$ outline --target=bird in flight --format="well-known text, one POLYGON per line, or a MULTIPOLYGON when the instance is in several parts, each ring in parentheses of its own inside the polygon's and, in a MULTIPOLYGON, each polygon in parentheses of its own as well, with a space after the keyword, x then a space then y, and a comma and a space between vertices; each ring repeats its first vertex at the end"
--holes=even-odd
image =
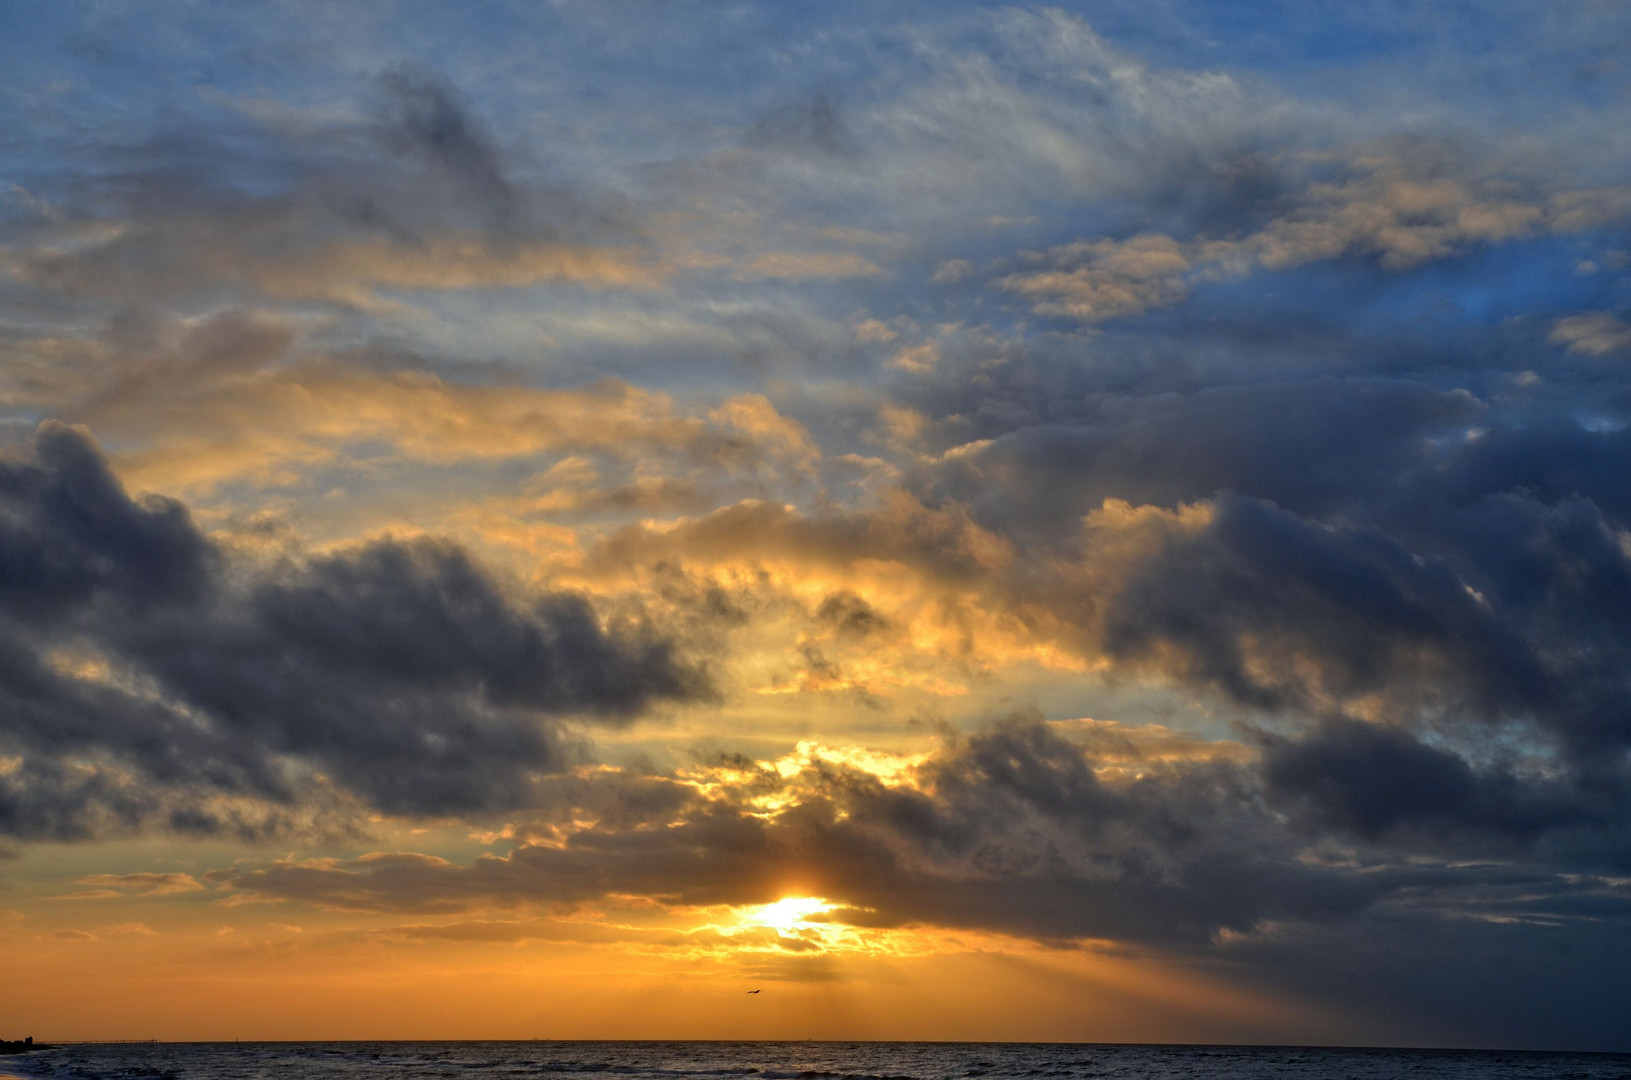
POLYGON ((755 989, 745 992, 751 995, 762 993, 760 989, 755 989))

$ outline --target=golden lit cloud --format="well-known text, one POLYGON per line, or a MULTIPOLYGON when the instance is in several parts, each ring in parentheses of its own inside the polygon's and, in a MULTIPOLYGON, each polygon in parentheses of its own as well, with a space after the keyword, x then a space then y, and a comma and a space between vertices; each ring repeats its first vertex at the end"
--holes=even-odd
POLYGON ((579 284, 595 288, 650 288, 661 282, 669 272, 641 251, 569 246, 550 242, 523 242, 510 246, 496 244, 485 236, 440 236, 423 243, 408 244, 377 240, 343 242, 306 257, 260 267, 254 271, 257 284, 276 297, 330 297, 365 307, 378 306, 377 288, 437 290, 519 287, 543 282, 579 284))

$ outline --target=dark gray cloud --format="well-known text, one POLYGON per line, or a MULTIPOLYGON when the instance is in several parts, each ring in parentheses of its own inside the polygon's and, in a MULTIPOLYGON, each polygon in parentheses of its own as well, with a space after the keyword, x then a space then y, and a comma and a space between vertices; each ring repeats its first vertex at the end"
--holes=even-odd
POLYGON ((379 80, 384 94, 383 134, 387 145, 399 152, 418 157, 466 186, 473 198, 489 206, 496 225, 506 222, 512 209, 514 194, 506 175, 506 163, 490 134, 474 119, 450 82, 433 70, 409 64, 384 73, 379 80))
POLYGON ((1305 380, 1189 388, 1152 386, 1127 391, 1035 385, 1000 412, 1004 391, 988 397, 979 411, 964 412, 960 401, 943 405, 981 422, 963 437, 992 439, 991 445, 924 478, 928 491, 969 503, 980 520, 1010 531, 1068 529, 1108 497, 1167 506, 1207 498, 1224 489, 1268 500, 1308 515, 1324 516, 1341 511, 1430 461, 1430 439, 1460 431, 1483 417, 1487 408, 1465 391, 1441 390, 1409 380, 1313 378, 1305 380))
POLYGON ((51 422, 41 426, 33 444, 32 460, 0 461, 0 602, 9 618, 51 624, 100 599, 135 608, 197 601, 205 589, 213 554, 181 504, 155 495, 138 502, 128 498, 97 449, 80 431, 51 422))
POLYGON ((1242 702, 1263 707, 1315 708, 1323 694, 1348 699, 1383 689, 1390 682, 1422 679, 1422 666, 1468 679, 1466 689, 1483 708, 1520 713, 1546 693, 1549 674, 1525 642, 1475 598, 1446 564, 1422 559, 1394 540, 1372 530, 1323 528, 1262 501, 1223 495, 1208 527, 1155 553, 1113 597, 1106 618, 1105 645, 1114 656, 1135 657, 1159 642, 1177 647, 1182 677, 1214 686, 1242 702), (1307 657, 1317 665, 1313 677, 1289 670, 1307 657))
MULTIPOLYGON (((957 589, 974 589, 994 612, 1048 612, 1084 655, 1109 658, 1115 671, 1157 676, 1233 704, 1237 716, 1270 729, 1255 736, 1262 758, 1249 786, 1307 836, 1430 856, 1536 860, 1556 871, 1618 871, 1628 864, 1627 807, 1631 805, 1631 699, 1622 673, 1631 665, 1631 563, 1623 475, 1631 475, 1625 429, 1550 415, 1550 402, 1502 394, 1503 375, 1482 398, 1424 371, 1412 377, 1315 378, 1149 393, 1043 393, 1071 383, 1040 356, 992 361, 990 375, 1034 390, 961 432, 991 438, 941 458, 922 457, 905 483, 921 502, 805 516, 770 504, 741 504, 662 535, 631 529, 605 545, 607 559, 794 557, 825 566, 880 558, 957 589), (1112 498, 1163 509, 1200 503, 1205 518, 1102 547, 1082 522, 1112 498)), ((832 626, 849 626, 849 605, 836 595, 814 614, 832 626)), ((927 420, 943 434, 969 421, 962 413, 927 420)))
MULTIPOLYGON (((467 866, 412 854, 381 854, 346 863, 283 863, 215 875, 216 882, 251 894, 356 909, 435 911, 589 901, 613 893, 649 896, 677 905, 766 903, 794 890, 847 904, 843 919, 870 926, 930 925, 992 930, 1050 940, 1109 937, 1155 942, 1205 942, 1224 929, 1244 932, 1269 919, 1325 920, 1360 911, 1400 884, 1386 876, 1297 864, 1288 839, 1252 801, 1250 775, 1212 766, 1155 770, 1145 779, 1115 786, 1098 781, 1085 750, 1034 719, 1019 716, 953 745, 918 776, 919 787, 892 786, 844 766, 818 765, 814 788, 801 789, 792 805, 768 820, 729 800, 764 793, 750 781, 724 802, 691 800, 665 828, 601 827, 574 833, 567 844, 523 845, 506 856, 486 856, 467 866)), ((787 781, 766 773, 762 784, 786 790, 787 781)))
POLYGON ((562 717, 623 722, 660 702, 695 700, 713 693, 707 677, 653 631, 630 621, 607 627, 581 596, 555 592, 517 603, 459 548, 445 543, 380 541, 355 551, 261 570, 231 565, 197 530, 184 507, 167 499, 130 500, 87 435, 59 424, 43 425, 28 458, 4 463, 0 548, 0 753, 21 754, 19 767, 0 775, 0 824, 16 835, 76 836, 158 819, 184 831, 208 831, 220 816, 205 805, 211 796, 232 796, 283 804, 348 797, 397 814, 438 814, 529 805, 538 779, 583 759, 582 742, 560 726, 562 717))
POLYGON ((628 719, 658 701, 697 699, 711 692, 705 676, 679 660, 671 643, 632 627, 608 634, 583 598, 567 594, 545 597, 528 610, 516 609, 462 551, 449 545, 382 542, 343 557, 313 561, 290 580, 260 585, 211 611, 142 624, 122 647, 184 704, 215 718, 231 738, 318 763, 339 783, 392 813, 445 813, 526 805, 534 773, 554 772, 582 760, 582 750, 540 716, 577 715, 613 721, 628 719))
POLYGON ((1503 767, 1479 771, 1454 752, 1428 745, 1407 731, 1336 718, 1295 739, 1266 735, 1262 771, 1266 792, 1273 801, 1310 816, 1315 831, 1333 830, 1375 841, 1397 831, 1437 832, 1451 849, 1458 843, 1476 848, 1480 840, 1492 837, 1531 840, 1540 835, 1587 826, 1624 831, 1617 817, 1615 799, 1593 799, 1553 779, 1524 778, 1503 767))
POLYGON ((1406 496, 1412 513, 1391 529, 1319 524, 1267 503, 1231 495, 1218 498, 1212 524, 1159 550, 1111 599, 1105 619, 1105 645, 1114 655, 1132 659, 1159 649, 1172 674, 1216 688, 1251 707, 1318 711, 1323 701, 1341 708, 1367 694, 1391 703, 1395 719, 1524 724, 1583 776, 1621 777, 1631 739, 1631 701, 1619 673, 1628 659, 1624 629, 1631 606, 1631 568, 1618 525, 1597 504, 1575 493, 1549 505, 1522 487, 1455 501, 1440 486, 1453 468, 1416 481, 1422 488, 1406 496))
POLYGON ((1518 356, 1479 342, 1460 351, 1353 357, 1376 372, 1333 378, 1310 356, 1295 377, 1276 364, 1260 379, 1246 366, 1120 366, 1115 342, 1080 343, 990 359, 956 387, 943 380, 917 398, 931 449, 966 443, 955 455, 921 459, 905 483, 934 513, 955 509, 1014 545, 1016 570, 992 595, 994 602, 1041 606, 1081 632, 1076 648, 1197 687, 1291 727, 1331 714, 1381 720, 1483 767, 1510 768, 1509 783, 1544 775, 1556 778, 1496 813, 1490 791, 1464 804, 1473 817, 1518 821, 1516 804, 1586 814, 1599 824, 1625 813, 1631 708, 1624 682, 1631 614, 1631 560, 1624 540, 1631 518, 1621 477, 1631 474, 1631 444, 1622 425, 1594 420, 1581 401, 1620 381, 1619 372, 1552 364, 1544 377, 1519 368, 1547 346, 1531 337, 1518 356), (1148 537, 1146 549, 1113 576, 1075 585, 1052 569, 1103 558, 1081 540, 1083 519, 1111 499, 1169 509, 1188 503, 1206 506, 1207 525, 1148 537))
MULTIPOLYGON (((1568 887, 1557 881, 1546 882, 1547 903, 1524 902, 1525 885, 1481 881, 1477 884, 1502 898, 1496 903, 1455 905, 1449 918, 1442 909, 1414 910, 1396 905, 1359 919, 1313 927, 1282 926, 1273 934, 1235 941, 1212 957, 1217 972, 1314 1007, 1387 1025, 1396 1044, 1624 1050, 1620 974, 1631 955, 1631 943, 1623 929, 1624 899, 1594 915, 1563 919, 1545 913, 1548 905, 1560 906, 1568 887)), ((1606 893, 1603 882, 1582 882, 1581 895, 1606 893)))
POLYGON ((1624 538, 1631 522, 1618 476, 1627 474, 1625 431, 1496 412, 1462 392, 1440 393, 1420 385, 1319 382, 1297 387, 1250 387, 1139 400, 1118 415, 1107 410, 1023 428, 949 464, 923 489, 932 499, 962 492, 982 525, 1017 541, 1020 566, 1094 554, 1070 555, 1081 518, 1110 497, 1167 507, 1195 501, 1209 508, 1206 525, 1156 536, 1124 572, 1087 590, 1017 574, 1009 596, 1045 606, 1082 631, 1081 649, 1206 690, 1291 727, 1335 713, 1303 741, 1272 738, 1264 745, 1271 792, 1301 807, 1325 828, 1373 839, 1409 832, 1458 836, 1469 852, 1537 842, 1560 859, 1623 867, 1631 780, 1631 700, 1622 674, 1631 659, 1631 564, 1624 538))
MULTIPOLYGON (((1501 771, 1481 769, 1406 734, 1343 721, 1327 724, 1298 739, 1269 739, 1261 759, 1247 762, 1145 761, 1139 775, 1100 777, 1098 750, 1022 714, 945 743, 906 786, 843 765, 815 761, 796 779, 734 759, 739 778, 706 798, 665 798, 655 814, 599 824, 465 864, 413 853, 379 853, 348 860, 284 861, 212 872, 208 884, 243 897, 360 911, 445 914, 496 909, 530 911, 636 894, 672 905, 760 904, 791 894, 823 896, 837 905, 826 918, 862 928, 931 927, 1004 933, 1065 947, 1111 939, 1136 953, 1183 956, 1251 985, 1344 1009, 1362 1008, 1421 1041, 1545 1042, 1547 1031, 1576 1031, 1581 1045, 1615 1045, 1600 994, 1579 988, 1581 972, 1606 986, 1628 946, 1619 927, 1631 907, 1621 876, 1590 873, 1534 840, 1583 827, 1622 828, 1612 808, 1579 806, 1559 787, 1549 802, 1501 771), (793 798, 769 817, 748 801, 778 794, 793 798), (1447 1010, 1432 1005, 1442 995, 1465 996, 1447 1010), (1496 852, 1488 836, 1522 839, 1496 852)), ((662 780, 603 773, 594 780, 600 802, 628 783, 646 789, 662 780)))

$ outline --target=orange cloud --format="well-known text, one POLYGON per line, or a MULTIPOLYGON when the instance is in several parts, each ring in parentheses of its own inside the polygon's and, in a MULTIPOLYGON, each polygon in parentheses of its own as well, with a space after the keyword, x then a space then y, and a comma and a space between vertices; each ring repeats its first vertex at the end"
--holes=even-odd
POLYGON ((597 288, 653 288, 672 272, 639 250, 566 245, 543 240, 502 246, 479 234, 439 236, 417 244, 378 239, 344 241, 299 257, 285 259, 251 269, 249 274, 262 289, 275 296, 306 298, 334 298, 364 306, 376 304, 375 288, 440 290, 519 287, 544 282, 577 284, 597 288))

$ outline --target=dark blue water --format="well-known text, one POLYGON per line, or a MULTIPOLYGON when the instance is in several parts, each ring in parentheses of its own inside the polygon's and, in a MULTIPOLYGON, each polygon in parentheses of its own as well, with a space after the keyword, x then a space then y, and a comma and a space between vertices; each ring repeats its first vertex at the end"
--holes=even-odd
POLYGON ((0 1072, 53 1080, 427 1080, 434 1078, 540 1077, 631 1080, 1075 1080, 1303 1078, 1310 1080, 1381 1080, 1385 1078, 1454 1078, 1458 1080, 1605 1080, 1631 1077, 1631 1055, 1439 1050, 1162 1046, 1067 1044, 695 1042, 542 1042, 400 1042, 77 1045, 0 1059, 0 1072))

